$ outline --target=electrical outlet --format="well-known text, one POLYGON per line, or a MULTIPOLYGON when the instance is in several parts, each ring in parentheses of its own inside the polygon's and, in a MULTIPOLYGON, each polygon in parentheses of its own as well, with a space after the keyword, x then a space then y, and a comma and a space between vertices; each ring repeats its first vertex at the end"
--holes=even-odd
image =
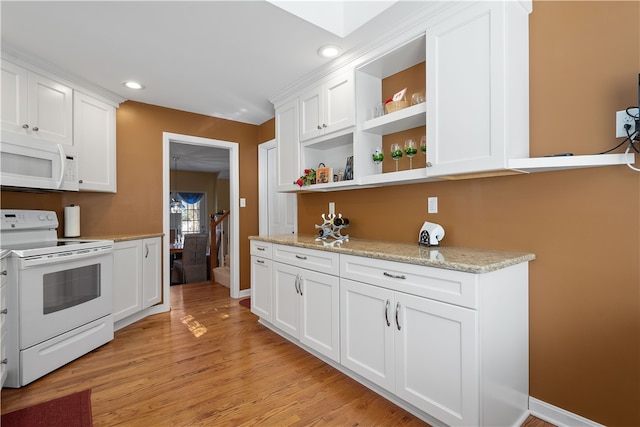
POLYGON ((429 197, 428 200, 428 213, 438 213, 438 198, 436 197, 429 197))
POLYGON ((335 215, 335 202, 329 202, 329 215, 335 215))
POLYGON ((638 108, 629 108, 628 111, 624 110, 616 112, 616 138, 624 137, 625 138, 629 135, 633 134, 636 130, 636 119, 638 118, 639 110, 638 108), (625 125, 630 125, 629 129, 625 131, 625 125))

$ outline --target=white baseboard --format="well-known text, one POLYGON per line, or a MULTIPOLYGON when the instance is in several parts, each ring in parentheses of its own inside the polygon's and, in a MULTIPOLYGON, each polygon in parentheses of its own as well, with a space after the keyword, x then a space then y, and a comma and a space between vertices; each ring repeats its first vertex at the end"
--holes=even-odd
POLYGON ((529 410, 531 414, 536 417, 560 427, 579 427, 604 427, 603 425, 580 416, 532 397, 529 397, 529 410))

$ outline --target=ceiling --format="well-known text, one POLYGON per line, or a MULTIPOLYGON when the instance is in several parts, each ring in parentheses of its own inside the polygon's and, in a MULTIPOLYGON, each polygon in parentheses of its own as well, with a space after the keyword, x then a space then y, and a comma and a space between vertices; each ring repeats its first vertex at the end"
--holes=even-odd
MULTIPOLYGON (((329 44, 340 46, 345 54, 356 51, 380 34, 381 29, 401 25, 403 20, 426 5, 425 1, 382 2, 378 1, 277 1, 280 5, 303 15, 304 19, 266 1, 5 1, 0 2, 2 50, 19 58, 105 90, 124 99, 258 125, 274 117, 274 108, 268 100, 290 85, 331 61, 316 54, 319 47, 329 44), (136 92, 122 85, 125 80, 137 80, 146 87, 136 92), (317 25, 329 25, 326 30, 317 25)), ((190 154, 184 151, 178 169, 214 170, 203 165, 203 153, 190 154), (189 157, 198 160, 199 166, 189 166, 189 157)), ((228 155, 227 150, 217 150, 223 157, 228 155)))

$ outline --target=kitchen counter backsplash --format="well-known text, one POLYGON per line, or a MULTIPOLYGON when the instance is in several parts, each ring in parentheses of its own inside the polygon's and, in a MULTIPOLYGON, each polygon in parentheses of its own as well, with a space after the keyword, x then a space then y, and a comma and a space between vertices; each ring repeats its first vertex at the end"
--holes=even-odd
POLYGON ((535 255, 531 253, 526 253, 439 246, 428 247, 415 244, 381 241, 353 239, 344 242, 336 241, 316 241, 316 235, 307 235, 285 234, 286 235, 250 236, 248 239, 305 248, 323 250, 352 255, 407 263, 473 273, 485 273, 501 269, 524 262, 535 260, 535 255))

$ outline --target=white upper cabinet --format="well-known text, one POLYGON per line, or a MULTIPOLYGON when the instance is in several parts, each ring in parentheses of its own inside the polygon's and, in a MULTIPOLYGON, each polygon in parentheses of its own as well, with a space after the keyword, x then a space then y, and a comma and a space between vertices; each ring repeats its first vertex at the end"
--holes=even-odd
POLYGON ((2 60, 2 126, 4 130, 27 135, 36 138, 69 145, 73 145, 73 128, 72 124, 73 100, 73 90, 69 87, 10 62, 2 60))
POLYGON ((506 169, 510 158, 520 158, 529 156, 528 61, 528 12, 518 2, 487 2, 467 7, 428 27, 426 31, 427 87, 427 151, 429 160, 428 175, 435 176, 483 172, 506 169))
POLYGON ((74 100, 74 138, 75 144, 78 148, 79 162, 79 190, 84 191, 91 191, 116 192, 116 118, 115 107, 81 92, 76 92, 74 100))
POLYGON ((301 95, 300 100, 300 141, 304 141, 355 125, 355 101, 353 71, 348 71, 301 95))
POLYGON ((300 154, 298 128, 299 117, 298 110, 298 99, 295 98, 275 108, 276 146, 276 173, 277 187, 278 191, 289 191, 294 190, 297 186, 293 183, 300 175, 300 154))

